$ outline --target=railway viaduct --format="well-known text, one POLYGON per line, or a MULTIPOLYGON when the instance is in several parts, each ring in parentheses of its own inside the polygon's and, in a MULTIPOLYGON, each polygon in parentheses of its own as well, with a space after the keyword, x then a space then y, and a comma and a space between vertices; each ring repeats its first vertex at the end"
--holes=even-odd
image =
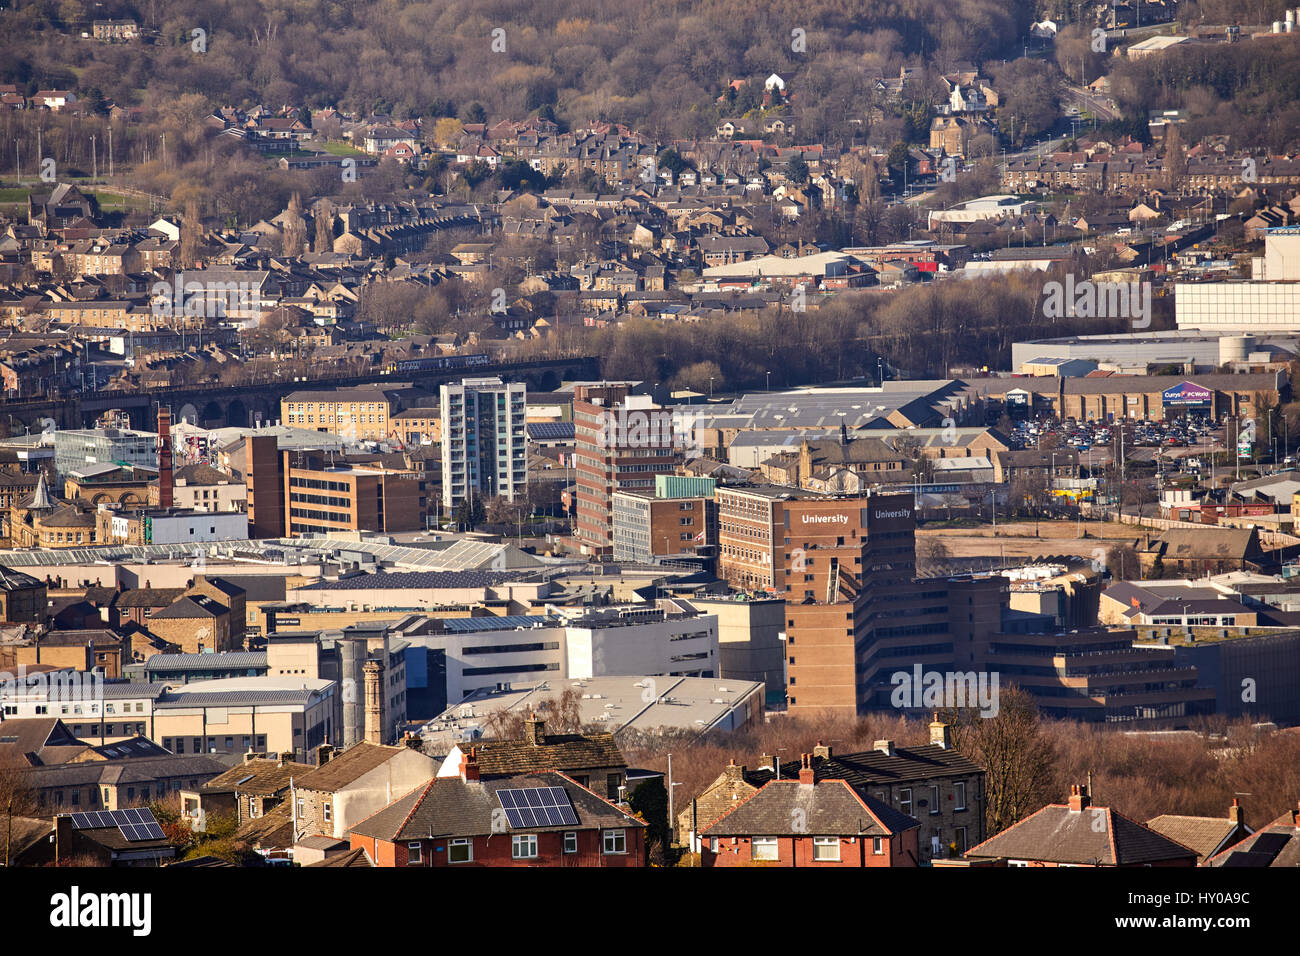
POLYGON ((114 391, 74 393, 56 398, 0 402, 0 426, 8 424, 10 434, 23 434, 25 430, 38 431, 52 419, 59 428, 89 428, 105 411, 120 410, 129 418, 132 428, 153 430, 158 406, 170 406, 174 423, 186 419, 203 427, 249 426, 259 419, 265 423, 279 419, 279 401, 295 390, 322 389, 388 382, 410 382, 436 391, 438 385, 471 376, 498 376, 507 381, 525 381, 531 391, 553 391, 565 381, 598 379, 601 366, 596 356, 577 356, 510 363, 500 363, 469 369, 442 369, 389 375, 378 369, 363 374, 274 381, 252 384, 183 386, 130 392, 114 391))

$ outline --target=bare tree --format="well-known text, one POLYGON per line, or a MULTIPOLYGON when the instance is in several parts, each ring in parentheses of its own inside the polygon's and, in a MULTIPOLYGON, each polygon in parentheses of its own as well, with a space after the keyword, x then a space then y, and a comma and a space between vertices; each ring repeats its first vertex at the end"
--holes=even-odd
POLYGON ((953 708, 941 714, 940 719, 950 723, 954 747, 985 770, 985 810, 987 835, 993 836, 1042 807, 1051 794, 1051 778, 1056 759, 1053 744, 1043 735, 1040 717, 1032 698, 1014 685, 1007 685, 997 694, 998 710, 995 716, 985 717, 975 708, 953 708))
POLYGON ((4 837, 4 866, 10 866, 12 862, 12 848, 14 824, 14 818, 32 815, 37 809, 36 792, 31 788, 28 776, 24 768, 14 765, 0 765, 0 805, 3 809, 4 837))

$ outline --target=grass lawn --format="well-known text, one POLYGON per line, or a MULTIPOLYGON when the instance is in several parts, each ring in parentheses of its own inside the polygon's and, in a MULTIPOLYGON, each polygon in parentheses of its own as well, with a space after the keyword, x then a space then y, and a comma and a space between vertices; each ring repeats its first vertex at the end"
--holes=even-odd
POLYGON ((314 143, 310 144, 324 152, 337 156, 362 156, 366 155, 363 151, 345 143, 339 142, 329 142, 322 144, 314 143))

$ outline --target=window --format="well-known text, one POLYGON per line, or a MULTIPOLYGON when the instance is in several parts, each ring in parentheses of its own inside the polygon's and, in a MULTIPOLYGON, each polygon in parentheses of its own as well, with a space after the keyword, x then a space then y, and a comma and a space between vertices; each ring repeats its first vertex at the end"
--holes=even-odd
POLYGON ((1010 867, 1028 867, 1028 862, 1023 860, 1008 860, 1007 865, 1010 867))
POLYGON ((536 834, 520 834, 512 836, 512 859, 533 859, 538 857, 538 839, 536 834))
POLYGON ((757 860, 775 861, 779 859, 778 848, 778 842, 776 837, 754 837, 752 841, 752 859, 757 860))
POLYGON ((473 858, 472 838, 454 838, 449 841, 448 848, 448 863, 453 864, 472 862, 473 858))
POLYGON ((332 822, 332 805, 329 801, 322 805, 323 815, 325 822, 332 822))
POLYGON ((603 837, 604 852, 606 855, 623 854, 627 853, 626 842, 626 831, 623 829, 604 830, 603 837))
POLYGON ((257 811, 256 798, 250 797, 248 800, 248 815, 250 819, 257 817, 257 811))
POLYGON ((941 811, 941 803, 940 788, 937 784, 930 787, 930 806, 929 811, 931 815, 938 815, 941 811))
POLYGON ((883 838, 879 837, 873 837, 873 844, 872 849, 873 855, 884 855, 883 838))
POLYGON ((838 837, 829 836, 827 837, 813 837, 813 860, 818 861, 840 861, 840 842, 838 837))
POLYGON ((958 853, 965 853, 967 849, 967 827, 957 827, 954 831, 954 841, 956 844, 958 853))
POLYGON ((967 809, 967 788, 965 782, 958 782, 954 784, 954 803, 955 801, 954 811, 961 811, 967 809))
POLYGON ((407 861, 408 865, 415 864, 419 864, 422 862, 421 849, 421 844, 418 842, 409 842, 407 845, 408 857, 407 861))
POLYGON ((912 810, 912 792, 911 788, 901 788, 899 794, 899 809, 904 813, 910 815, 912 810))
POLYGON ((299 797, 297 800, 297 815, 300 819, 305 817, 305 798, 299 797))
POLYGON ((569 854, 573 854, 578 852, 578 833, 571 831, 564 833, 564 853, 569 854))

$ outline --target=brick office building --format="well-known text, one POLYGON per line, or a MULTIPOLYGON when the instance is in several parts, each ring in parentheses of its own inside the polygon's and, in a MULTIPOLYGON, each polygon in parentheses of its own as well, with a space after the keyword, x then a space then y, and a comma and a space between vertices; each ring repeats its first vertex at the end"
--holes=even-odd
POLYGON ((424 528, 429 499, 425 484, 415 472, 368 465, 329 466, 315 456, 305 456, 302 465, 288 464, 285 470, 285 493, 289 535, 359 530, 385 532, 413 531, 424 528))
POLYGON ((707 553, 716 540, 715 510, 711 499, 703 497, 677 498, 660 498, 649 492, 614 492, 612 513, 613 553, 617 560, 649 562, 655 557, 707 553))
POLYGON ((675 435, 672 411, 656 407, 647 396, 632 396, 628 384, 601 384, 574 388, 573 414, 575 429, 575 509, 574 536, 583 553, 603 556, 613 554, 613 497, 619 491, 648 491, 654 488, 655 475, 671 475, 682 458, 675 435))

